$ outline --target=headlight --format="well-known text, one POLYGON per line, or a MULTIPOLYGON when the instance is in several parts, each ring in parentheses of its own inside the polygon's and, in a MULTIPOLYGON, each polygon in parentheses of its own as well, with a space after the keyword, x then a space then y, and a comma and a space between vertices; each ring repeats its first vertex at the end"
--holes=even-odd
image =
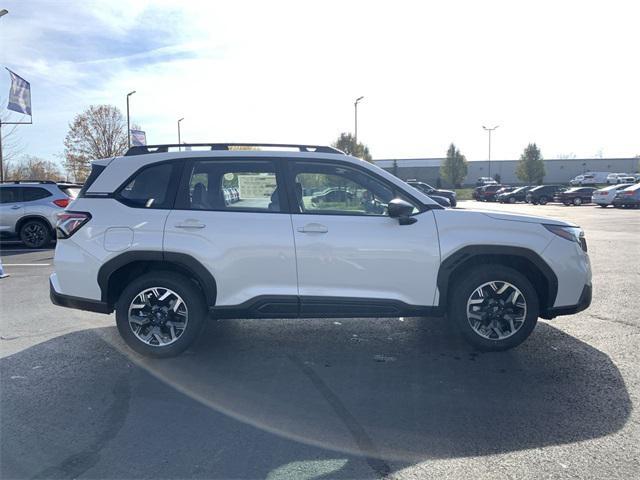
POLYGON ((579 244, 584 251, 587 252, 587 245, 584 233, 582 229, 578 227, 574 227, 555 225, 543 224, 544 227, 549 231, 569 241, 575 242, 579 244))

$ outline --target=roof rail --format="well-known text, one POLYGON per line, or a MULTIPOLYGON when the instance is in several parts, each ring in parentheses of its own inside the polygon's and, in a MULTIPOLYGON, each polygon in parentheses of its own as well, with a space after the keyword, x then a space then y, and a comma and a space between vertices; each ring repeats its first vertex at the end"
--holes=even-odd
POLYGON ((56 182, 55 181, 47 180, 31 180, 27 179, 25 180, 7 180, 0 182, 0 183, 7 184, 18 184, 27 183, 46 184, 56 184, 56 182))
POLYGON ((329 153, 346 155, 344 152, 334 147, 315 145, 285 144, 259 143, 186 143, 182 144, 165 144, 138 146, 130 147, 124 156, 130 156, 155 153, 164 153, 168 152, 170 148, 174 149, 192 147, 209 147, 211 151, 231 150, 231 147, 256 147, 279 148, 296 148, 301 152, 306 152, 329 153))

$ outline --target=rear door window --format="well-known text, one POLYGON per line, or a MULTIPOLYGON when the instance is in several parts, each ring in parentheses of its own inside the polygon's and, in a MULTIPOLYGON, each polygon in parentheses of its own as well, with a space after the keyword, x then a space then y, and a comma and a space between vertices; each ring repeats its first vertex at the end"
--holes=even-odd
POLYGON ((192 210, 227 211, 272 212, 280 212, 285 210, 282 204, 283 193, 279 183, 275 162, 268 160, 239 160, 231 161, 204 159, 194 161, 189 174, 188 191, 181 194, 178 208, 192 210))
POLYGON ((2 187, 0 190, 0 204, 21 202, 22 198, 21 191, 23 189, 16 187, 2 187))

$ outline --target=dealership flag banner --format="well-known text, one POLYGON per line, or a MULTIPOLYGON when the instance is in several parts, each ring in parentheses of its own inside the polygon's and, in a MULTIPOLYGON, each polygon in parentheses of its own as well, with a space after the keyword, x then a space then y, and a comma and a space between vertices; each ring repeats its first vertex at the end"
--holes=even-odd
POLYGON ((130 130, 132 141, 132 145, 135 146, 144 146, 147 144, 146 141, 146 132, 139 130, 132 130, 134 129, 130 130))
POLYGON ((30 84, 25 80, 7 68, 11 77, 11 85, 7 109, 19 113, 20 113, 32 116, 30 84))

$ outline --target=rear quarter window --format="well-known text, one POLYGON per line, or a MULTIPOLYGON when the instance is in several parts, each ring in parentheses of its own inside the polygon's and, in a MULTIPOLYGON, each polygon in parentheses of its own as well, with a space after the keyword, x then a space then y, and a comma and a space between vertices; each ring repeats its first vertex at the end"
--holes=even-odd
POLYGON ((128 206, 136 208, 165 209, 172 208, 179 179, 179 167, 172 162, 152 165, 139 170, 116 194, 116 199, 128 206))
POLYGON ((22 193, 24 202, 34 201, 52 196, 52 193, 47 190, 43 188, 37 187, 24 187, 22 193))

